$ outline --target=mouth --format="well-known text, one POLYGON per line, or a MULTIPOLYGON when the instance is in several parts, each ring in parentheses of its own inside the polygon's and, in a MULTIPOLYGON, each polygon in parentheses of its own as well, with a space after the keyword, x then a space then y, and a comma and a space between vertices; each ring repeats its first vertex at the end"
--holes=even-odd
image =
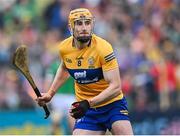
POLYGON ((83 34, 86 35, 90 33, 83 32, 79 34, 83 34))
POLYGON ((89 36, 91 34, 87 33, 83 33, 85 32, 81 33, 80 32, 79 36, 89 36))

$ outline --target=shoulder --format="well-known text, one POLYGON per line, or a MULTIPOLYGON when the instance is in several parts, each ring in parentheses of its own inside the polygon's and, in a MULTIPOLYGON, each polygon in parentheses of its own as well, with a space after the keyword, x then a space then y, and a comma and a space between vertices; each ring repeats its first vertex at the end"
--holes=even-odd
POLYGON ((104 50, 108 48, 112 48, 112 46, 109 42, 102 38, 94 34, 93 33, 92 41, 93 39, 93 43, 97 45, 97 48, 102 50, 103 49, 104 50))
POLYGON ((73 37, 71 36, 67 38, 59 43, 59 45, 58 45, 60 50, 66 49, 68 47, 66 46, 71 46, 72 44, 73 37))
POLYGON ((60 53, 63 54, 69 50, 72 46, 73 37, 71 35, 70 37, 65 39, 65 40, 62 41, 58 44, 59 50, 60 53))
POLYGON ((94 34, 93 35, 92 39, 94 44, 95 44, 96 48, 99 52, 100 53, 104 54, 106 52, 112 52, 113 50, 112 46, 109 42, 102 38, 94 34))

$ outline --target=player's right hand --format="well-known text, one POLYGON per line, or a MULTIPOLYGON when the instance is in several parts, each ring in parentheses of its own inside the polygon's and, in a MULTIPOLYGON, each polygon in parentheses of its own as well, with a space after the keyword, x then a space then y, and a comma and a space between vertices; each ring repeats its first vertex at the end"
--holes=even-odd
POLYGON ((37 97, 37 99, 35 99, 37 102, 39 106, 45 106, 45 104, 49 102, 52 98, 52 96, 48 93, 44 93, 40 95, 43 95, 41 97, 37 97))

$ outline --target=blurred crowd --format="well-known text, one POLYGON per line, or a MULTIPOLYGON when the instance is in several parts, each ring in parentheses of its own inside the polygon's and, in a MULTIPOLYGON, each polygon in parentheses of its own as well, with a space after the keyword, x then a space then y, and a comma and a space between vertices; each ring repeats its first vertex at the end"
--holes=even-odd
POLYGON ((28 46, 29 64, 31 73, 40 90, 47 91, 48 88, 44 88, 44 79, 46 75, 46 71, 53 60, 59 56, 56 48, 56 43, 71 35, 68 29, 68 15, 70 10, 75 8, 82 7, 89 8, 95 17, 94 33, 104 38, 112 44, 119 63, 122 82, 122 89, 129 102, 129 107, 130 111, 155 111, 159 110, 164 111, 170 109, 180 108, 180 22, 180 0, 0 0, 0 85, 0 109, 8 110, 25 109, 32 109, 37 106, 31 98, 33 94, 29 91, 31 88, 24 78, 19 72, 17 73, 12 65, 12 55, 14 51, 19 45, 24 44, 28 46))

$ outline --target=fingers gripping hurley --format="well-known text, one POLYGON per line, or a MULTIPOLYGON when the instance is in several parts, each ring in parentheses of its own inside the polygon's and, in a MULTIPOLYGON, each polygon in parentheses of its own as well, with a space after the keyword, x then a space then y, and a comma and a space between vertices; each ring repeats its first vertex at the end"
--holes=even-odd
MULTIPOLYGON (((28 65, 27 54, 27 47, 25 46, 21 46, 17 48, 14 54, 13 59, 13 65, 17 67, 26 78, 29 82, 35 92, 38 97, 42 96, 41 95, 41 94, 38 89, 29 71, 28 65)), ((43 107, 43 108, 45 112, 45 114, 46 114, 44 118, 47 119, 50 114, 50 113, 46 105, 44 106, 43 107)))

